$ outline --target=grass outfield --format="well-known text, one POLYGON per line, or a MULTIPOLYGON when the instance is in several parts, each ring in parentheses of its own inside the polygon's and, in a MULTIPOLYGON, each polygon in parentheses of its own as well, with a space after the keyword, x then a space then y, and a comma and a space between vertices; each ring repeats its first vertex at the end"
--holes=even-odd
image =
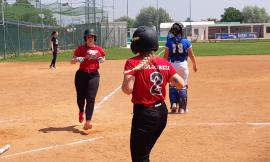
POLYGON ((270 54, 270 42, 255 42, 249 41, 251 42, 228 42, 208 43, 193 43, 193 49, 196 55, 199 56, 209 56, 228 55, 251 55, 266 54, 270 54))
MULTIPOLYGON (((234 55, 255 55, 270 54, 270 42, 268 41, 228 41, 228 42, 206 43, 192 43, 194 52, 196 56, 213 56, 234 55)), ((125 59, 134 56, 130 50, 131 49, 125 48, 109 48, 104 50, 107 54, 106 59, 110 60, 114 60, 125 59)), ((0 62, 7 61, 50 61, 52 56, 50 55, 52 54, 45 54, 44 56, 40 55, 28 56, 23 56, 4 59, 0 60, 0 62)), ((69 61, 72 55, 72 51, 65 51, 65 52, 58 54, 57 62, 58 61, 69 61)), ((158 52, 158 53, 164 49, 165 48, 160 48, 158 52)))

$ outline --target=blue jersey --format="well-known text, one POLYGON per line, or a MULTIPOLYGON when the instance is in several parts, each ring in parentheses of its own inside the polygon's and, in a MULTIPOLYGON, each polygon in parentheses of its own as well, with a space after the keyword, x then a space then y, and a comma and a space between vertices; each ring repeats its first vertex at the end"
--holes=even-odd
POLYGON ((170 34, 167 37, 166 47, 169 49, 169 53, 168 60, 171 62, 179 61, 182 62, 186 60, 187 60, 188 54, 188 49, 192 47, 192 46, 189 40, 185 39, 180 36, 175 37, 170 34))

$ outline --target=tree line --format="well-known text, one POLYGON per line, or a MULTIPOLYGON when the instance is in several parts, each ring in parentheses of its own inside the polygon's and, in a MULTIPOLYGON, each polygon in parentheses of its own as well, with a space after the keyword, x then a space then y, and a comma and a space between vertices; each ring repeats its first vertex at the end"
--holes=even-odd
MULTIPOLYGON (((28 22, 37 23, 41 23, 42 20, 45 25, 57 25, 56 19, 53 17, 53 13, 48 9, 42 9, 37 6, 36 7, 30 4, 28 0, 18 0, 12 5, 7 3, 7 0, 0 0, 0 5, 2 5, 2 1, 4 1, 4 11, 6 20, 11 20, 28 22)), ((206 19, 210 21, 223 22, 229 22, 252 23, 265 23, 270 22, 270 17, 266 11, 265 8, 261 8, 257 6, 245 6, 242 11, 238 10, 239 9, 233 7, 229 7, 224 9, 224 13, 221 15, 220 19, 211 18, 206 19)), ((137 15, 135 19, 125 16, 119 18, 114 21, 128 21, 128 28, 135 28, 142 25, 151 26, 156 26, 159 28, 159 23, 169 22, 173 22, 173 20, 170 16, 165 9, 161 8, 157 9, 153 7, 148 7, 140 10, 139 14, 137 15)), ((184 21, 192 21, 189 17, 184 21)), ((39 0, 35 0, 35 2, 39 2, 39 0)))
POLYGON ((261 8, 257 6, 245 6, 242 11, 239 10, 233 7, 225 8, 224 10, 224 14, 221 15, 221 22, 233 22, 250 23, 265 23, 270 22, 270 17, 266 11, 265 8, 261 8))
MULTIPOLYGON (((4 12, 5 20, 18 21, 28 22, 41 24, 43 21, 43 24, 48 25, 57 25, 56 19, 54 18, 52 13, 50 10, 42 8, 37 8, 31 4, 28 0, 16 0, 16 2, 12 4, 8 4, 7 1, 8 0, 4 0, 3 5, 4 3, 4 12)), ((0 5, 2 5, 2 0, 0 0, 0 5)), ((39 0, 36 0, 36 2, 39 2, 39 0)))
MULTIPOLYGON (((224 13, 222 14, 220 19, 212 18, 208 18, 207 20, 209 21, 222 22, 230 22, 251 23, 265 23, 270 22, 270 17, 266 11, 265 8, 261 8, 257 6, 245 6, 242 11, 239 10, 233 7, 229 7, 224 9, 224 13)), ((121 17, 115 21, 127 21, 128 23, 128 28, 135 28, 142 25, 151 26, 155 26, 158 24, 166 22, 173 22, 173 21, 169 14, 165 10, 161 8, 157 9, 153 7, 147 7, 149 8, 144 8, 140 10, 139 14, 137 15, 135 19, 125 16, 121 17)), ((187 22, 192 21, 189 17, 185 20, 187 22)))

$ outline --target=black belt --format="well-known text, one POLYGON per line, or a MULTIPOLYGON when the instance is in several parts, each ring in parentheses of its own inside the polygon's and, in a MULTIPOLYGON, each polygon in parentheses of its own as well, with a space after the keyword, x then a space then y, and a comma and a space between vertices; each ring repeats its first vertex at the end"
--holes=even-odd
POLYGON ((150 108, 154 108, 162 106, 164 103, 164 101, 159 101, 149 104, 133 104, 137 106, 142 106, 150 108))
POLYGON ((99 71, 95 69, 96 70, 90 69, 79 69, 79 71, 84 72, 89 74, 90 73, 97 73, 99 71))

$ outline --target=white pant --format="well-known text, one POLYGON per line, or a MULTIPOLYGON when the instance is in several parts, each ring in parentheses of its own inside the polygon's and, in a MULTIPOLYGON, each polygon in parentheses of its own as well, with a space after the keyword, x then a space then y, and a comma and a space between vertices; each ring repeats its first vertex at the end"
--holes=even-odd
POLYGON ((171 63, 174 67, 175 68, 177 73, 182 77, 185 83, 185 87, 187 84, 189 72, 188 65, 187 61, 179 62, 181 61, 176 61, 172 63, 171 63))

